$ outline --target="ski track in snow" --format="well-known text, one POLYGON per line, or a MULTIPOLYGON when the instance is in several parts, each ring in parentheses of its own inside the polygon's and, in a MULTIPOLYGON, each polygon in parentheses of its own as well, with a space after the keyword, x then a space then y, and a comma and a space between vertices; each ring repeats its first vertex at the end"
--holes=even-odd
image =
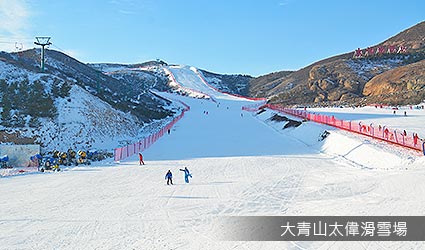
MULTIPOLYGON (((378 157, 369 166, 354 157, 352 153, 367 147, 373 147, 379 154, 387 149, 373 143, 365 144, 360 136, 352 136, 333 130, 325 143, 317 143, 317 136, 328 127, 309 123, 282 131, 283 123, 272 123, 266 119, 272 115, 269 111, 257 116, 246 112, 241 116, 241 106, 252 103, 215 92, 200 81, 190 68, 171 69, 177 80, 185 87, 199 90, 213 96, 221 105, 208 100, 174 96, 192 107, 185 116, 173 129, 170 135, 165 135, 144 153, 146 166, 139 166, 137 155, 111 167, 79 167, 65 172, 4 178, 0 179, 0 249, 351 249, 422 249, 425 245, 421 242, 240 242, 218 241, 213 233, 215 229, 214 220, 220 216, 241 215, 423 215, 425 199, 422 195, 425 191, 423 160, 417 155, 405 169, 395 163, 387 169, 374 167, 379 163, 386 160, 378 157), (188 184, 184 183, 184 173, 178 170, 187 166, 193 176, 188 184), (174 186, 167 186, 164 177, 168 169, 172 169, 174 186), (338 151, 328 144, 338 142, 338 151)), ((403 160, 406 154, 402 152, 398 157, 403 160)))

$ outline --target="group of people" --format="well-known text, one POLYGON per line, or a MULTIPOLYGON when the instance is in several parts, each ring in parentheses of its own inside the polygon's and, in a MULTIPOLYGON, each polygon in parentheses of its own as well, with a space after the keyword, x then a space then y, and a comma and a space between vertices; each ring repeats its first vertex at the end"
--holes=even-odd
MULTIPOLYGON (((183 168, 185 169, 179 169, 179 170, 184 172, 184 178, 186 183, 189 183, 189 177, 192 178, 192 176, 187 167, 183 168)), ((172 181, 173 176, 171 170, 168 170, 168 171, 165 176, 165 178, 167 181, 167 185, 173 185, 173 179, 172 181)), ((141 152, 139 152, 139 165, 145 165, 144 161, 143 160, 143 156, 141 152)))
MULTIPOLYGON (((187 183, 189 183, 189 177, 192 178, 192 176, 188 169, 187 168, 186 166, 184 169, 179 169, 179 170, 184 172, 184 176, 186 184, 187 183)), ((167 185, 173 185, 173 179, 172 181, 173 176, 171 170, 168 170, 167 174, 166 172, 165 178, 167 181, 167 185)))
MULTIPOLYGON (((404 116, 407 116, 407 111, 404 111, 404 116)), ((394 109, 393 114, 396 115, 396 110, 395 111, 394 109)))

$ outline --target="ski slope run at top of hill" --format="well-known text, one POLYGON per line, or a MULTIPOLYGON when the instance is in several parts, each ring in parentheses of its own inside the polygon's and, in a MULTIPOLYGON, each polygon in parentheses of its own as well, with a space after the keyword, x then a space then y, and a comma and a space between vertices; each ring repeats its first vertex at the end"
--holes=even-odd
POLYGON ((217 91, 211 87, 207 85, 207 83, 202 79, 201 74, 195 67, 185 66, 171 66, 167 68, 173 75, 178 84, 185 88, 193 90, 198 91, 207 95, 216 100, 226 100, 243 101, 244 99, 224 93, 217 91))

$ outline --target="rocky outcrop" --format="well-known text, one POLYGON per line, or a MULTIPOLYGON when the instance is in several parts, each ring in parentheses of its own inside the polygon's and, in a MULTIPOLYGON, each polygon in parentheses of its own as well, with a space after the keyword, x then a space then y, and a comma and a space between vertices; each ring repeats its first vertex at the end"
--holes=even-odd
POLYGON ((425 60, 422 61, 390 70, 376 76, 366 83, 363 91, 363 95, 368 97, 368 100, 372 101, 396 104, 401 104, 416 103, 425 100, 425 60))

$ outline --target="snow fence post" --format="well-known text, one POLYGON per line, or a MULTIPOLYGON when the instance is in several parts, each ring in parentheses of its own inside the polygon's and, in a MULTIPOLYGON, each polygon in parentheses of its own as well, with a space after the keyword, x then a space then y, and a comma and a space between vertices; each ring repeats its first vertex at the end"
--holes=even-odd
POLYGON ((114 161, 119 161, 118 153, 119 149, 117 148, 115 149, 114 150, 114 161))

